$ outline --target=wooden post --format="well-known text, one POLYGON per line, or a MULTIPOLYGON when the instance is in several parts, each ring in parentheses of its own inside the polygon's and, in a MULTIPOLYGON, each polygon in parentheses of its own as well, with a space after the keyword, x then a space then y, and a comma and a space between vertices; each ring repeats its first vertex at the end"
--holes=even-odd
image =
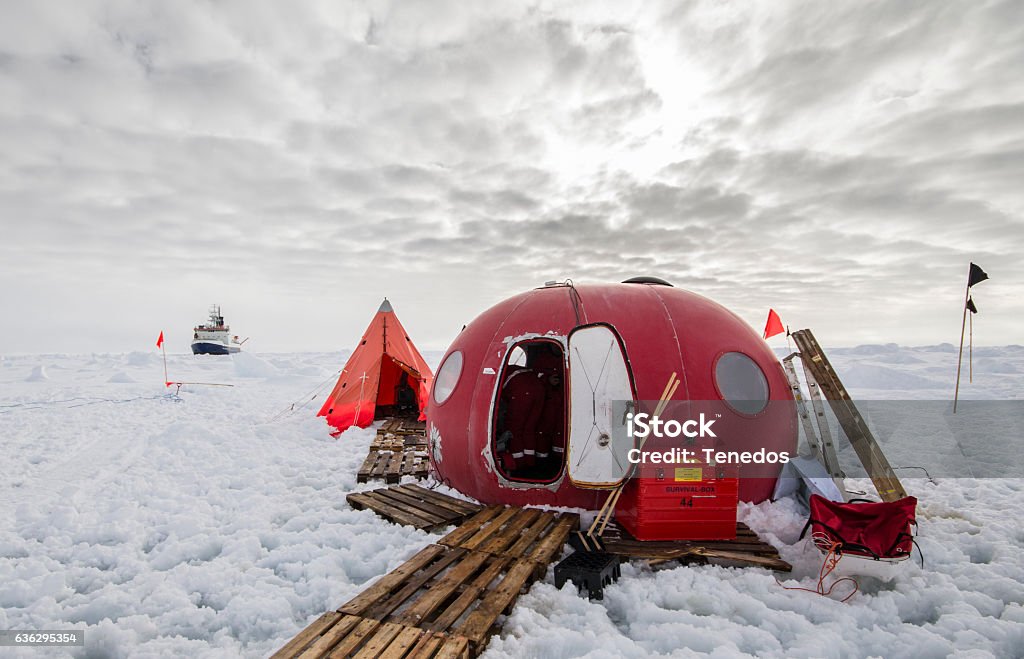
POLYGON ((962 327, 958 360, 958 364, 956 382, 954 400, 953 412, 955 415, 957 408, 959 384, 962 364, 962 351, 966 326, 967 314, 967 303, 970 293, 970 270, 969 272, 968 285, 965 294, 965 298, 963 308, 963 312, 962 327))
MULTIPOLYGON (((588 530, 587 535, 593 537, 595 533, 599 536, 603 533, 605 527, 612 516, 616 505, 628 478, 629 474, 617 487, 613 488, 588 530)), ((676 372, 673 372, 666 384, 660 399, 654 410, 654 417, 660 416, 667 402, 671 399, 679 385, 676 372)), ((646 443, 647 436, 641 441, 640 448, 646 443)))

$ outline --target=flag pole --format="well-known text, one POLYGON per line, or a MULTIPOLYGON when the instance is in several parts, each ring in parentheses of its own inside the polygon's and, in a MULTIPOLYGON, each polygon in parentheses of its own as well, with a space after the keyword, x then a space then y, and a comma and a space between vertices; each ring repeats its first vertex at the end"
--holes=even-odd
POLYGON ((973 384, 973 313, 971 312, 969 320, 969 382, 973 384))
POLYGON ((169 382, 166 356, 166 352, 165 343, 163 335, 163 331, 161 331, 159 339, 159 347, 161 348, 163 357, 163 363, 165 375, 165 386, 169 387, 171 383, 169 382))
POLYGON ((963 308, 963 314, 961 335, 958 360, 958 364, 955 391, 953 413, 956 413, 958 398, 958 393, 961 370, 962 362, 962 351, 966 326, 967 314, 967 304, 970 294, 970 271, 968 281, 963 308))

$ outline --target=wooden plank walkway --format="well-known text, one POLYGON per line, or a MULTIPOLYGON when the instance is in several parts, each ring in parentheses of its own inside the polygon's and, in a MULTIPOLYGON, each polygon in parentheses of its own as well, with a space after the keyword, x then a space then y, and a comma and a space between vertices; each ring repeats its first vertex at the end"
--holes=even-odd
POLYGON ((400 483, 402 476, 412 476, 419 479, 427 477, 429 464, 424 422, 406 419, 387 419, 381 426, 371 444, 367 457, 357 472, 357 482, 362 483, 372 480, 383 480, 387 483, 400 483))
POLYGON ((409 525, 429 531, 460 523, 481 510, 482 506, 442 494, 414 484, 407 484, 362 492, 349 493, 346 497, 348 503, 356 510, 369 509, 388 520, 395 523, 409 525))
MULTIPOLYGON (((545 574, 548 566, 559 558, 570 534, 580 526, 577 514, 500 506, 480 506, 410 484, 347 495, 348 500, 356 509, 369 508, 391 521, 428 529, 461 521, 460 526, 386 574, 336 610, 322 615, 273 655, 273 659, 317 659, 326 657, 461 658, 477 657, 485 649, 503 614, 508 614, 523 591, 545 574)), ((614 521, 606 528, 603 538, 608 551, 632 558, 644 558, 654 563, 672 560, 701 561, 712 559, 733 561, 787 571, 792 570, 772 546, 760 540, 745 524, 738 524, 737 540, 708 542, 642 542, 634 539, 614 521)))
POLYGON ((633 559, 645 559, 654 564, 678 559, 684 562, 704 562, 714 559, 742 563, 749 566, 763 567, 774 570, 788 572, 792 570, 792 566, 781 558, 775 548, 762 540, 745 523, 737 522, 737 536, 735 540, 706 541, 641 541, 634 538, 617 523, 613 522, 607 526, 602 537, 606 551, 633 559))
MULTIPOLYGON (((336 611, 322 615, 274 655, 276 659, 355 656, 416 657, 472 657, 480 654, 495 631, 499 617, 508 613, 522 592, 545 574, 548 565, 559 557, 569 534, 579 526, 579 515, 499 506, 482 507, 453 499, 464 511, 473 506, 474 515, 435 544, 429 545, 391 572, 382 577, 336 611)), ((425 492, 435 496, 431 503, 438 506, 439 497, 450 498, 412 484, 350 495, 358 495, 402 496, 388 501, 391 507, 415 516, 424 511, 409 503, 413 499, 422 504, 428 501, 425 492)))

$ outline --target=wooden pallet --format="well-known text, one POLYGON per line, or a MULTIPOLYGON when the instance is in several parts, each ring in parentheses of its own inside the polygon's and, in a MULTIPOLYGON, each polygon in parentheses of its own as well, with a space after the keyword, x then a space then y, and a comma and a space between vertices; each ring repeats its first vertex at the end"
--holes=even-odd
POLYGON ((536 578, 542 577, 549 563, 561 553, 570 533, 579 527, 579 515, 572 513, 563 513, 492 505, 482 510, 440 540, 438 544, 530 561, 535 565, 536 578))
POLYGON ((418 478, 423 478, 427 476, 429 464, 427 454, 421 450, 399 450, 395 451, 371 449, 367 457, 357 472, 357 482, 362 483, 372 480, 383 480, 387 483, 400 483, 402 476, 412 476, 418 478))
POLYGON ((405 657, 423 659, 460 659, 469 657, 469 641, 462 637, 391 623, 333 612, 323 615, 273 655, 271 659, 290 659, 296 657, 355 657, 359 658, 384 657, 396 659, 405 657))
POLYGON ((425 436, 416 434, 410 435, 397 435, 389 433, 382 435, 378 434, 371 442, 370 447, 370 451, 398 451, 413 450, 426 451, 427 441, 425 436))
POLYGON ((412 419, 392 418, 394 419, 386 419, 382 425, 376 430, 378 435, 392 434, 401 435, 418 434, 423 435, 425 432, 425 422, 412 419))
POLYGON ((339 612, 393 622, 468 638, 474 653, 480 650, 489 638, 500 615, 509 611, 524 587, 534 580, 535 566, 529 561, 440 545, 430 545, 404 564, 340 608, 339 612))
POLYGON ((386 575, 334 612, 322 616, 277 653, 275 657, 304 657, 347 656, 360 647, 365 656, 372 656, 369 648, 386 656, 476 656, 483 650, 494 631, 500 616, 509 612, 522 591, 536 579, 536 563, 530 560, 441 545, 429 545, 399 567, 386 575), (430 643, 432 653, 412 654, 416 644, 430 643))
POLYGON ((387 419, 382 424, 371 443, 367 457, 357 472, 357 482, 361 483, 373 480, 383 480, 387 483, 399 483, 404 475, 421 479, 427 477, 429 466, 424 422, 408 419, 387 419))
POLYGON ((346 497, 348 503, 356 510, 369 509, 388 520, 400 524, 410 525, 428 531, 459 523, 480 511, 482 506, 436 492, 414 484, 407 484, 361 492, 350 493, 346 497))
POLYGON ((792 566, 781 558, 775 548, 762 540, 745 523, 737 522, 737 536, 735 540, 704 541, 641 541, 634 538, 619 523, 613 522, 607 526, 602 537, 605 549, 609 552, 636 559, 645 559, 653 563, 675 560, 686 562, 706 562, 713 559, 742 563, 746 565, 764 567, 774 570, 788 572, 792 570, 792 566))

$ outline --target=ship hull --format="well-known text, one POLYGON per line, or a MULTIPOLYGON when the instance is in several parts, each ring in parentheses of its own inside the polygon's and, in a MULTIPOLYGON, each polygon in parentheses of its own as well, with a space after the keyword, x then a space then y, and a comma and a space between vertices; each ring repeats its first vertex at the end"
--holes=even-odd
POLYGON ((224 355, 238 353, 241 349, 237 346, 231 346, 220 343, 204 341, 194 341, 191 345, 192 351, 194 355, 206 354, 211 355, 224 355))

